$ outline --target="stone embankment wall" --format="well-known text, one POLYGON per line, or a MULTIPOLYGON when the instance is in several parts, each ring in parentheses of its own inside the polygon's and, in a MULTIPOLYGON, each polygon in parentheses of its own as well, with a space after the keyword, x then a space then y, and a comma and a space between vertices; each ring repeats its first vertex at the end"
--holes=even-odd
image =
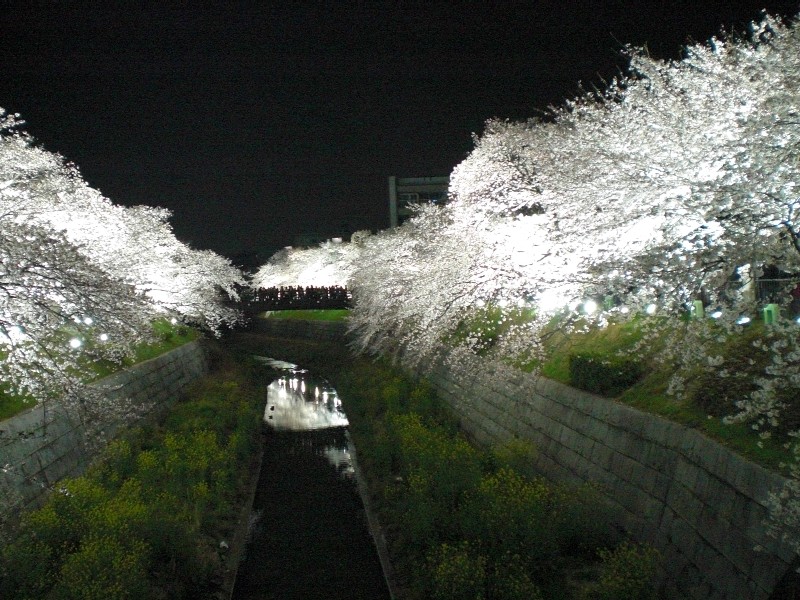
MULTIPOLYGON (((79 475, 91 462, 92 452, 86 445, 84 424, 58 406, 50 404, 39 406, 6 420, 0 422, 0 499, 0 522, 29 506, 35 506, 59 479, 79 475)), ((187 386, 207 371, 207 364, 201 343, 195 341, 155 358, 118 372, 92 384, 112 405, 116 399, 128 399, 136 406, 144 406, 156 410, 177 398, 187 386)), ((112 422, 103 425, 105 434, 110 435, 124 423, 112 422)))
POLYGON ((296 319, 262 318, 254 318, 252 322, 252 328, 260 333, 276 337, 290 339, 304 339, 312 341, 320 341, 346 344, 347 324, 343 321, 308 321, 296 319))
MULTIPOLYGON (((500 382, 488 366, 465 377, 458 376, 442 364, 426 375, 460 420, 463 430, 479 444, 495 444, 517 437, 533 442, 537 449, 535 468, 551 480, 580 484, 590 482, 599 485, 617 522, 635 539, 652 544, 661 552, 663 568, 659 583, 663 597, 672 599, 715 600, 767 600, 783 577, 792 573, 795 555, 791 549, 766 535, 767 501, 770 492, 780 490, 786 480, 740 457, 697 431, 610 400, 545 379, 521 373, 500 382)), ((293 337, 312 340, 329 339, 345 342, 345 323, 298 323, 263 320, 256 327, 277 337, 293 337)))
POLYGON ((439 365, 427 377, 459 417, 463 429, 479 443, 494 444, 516 437, 532 441, 538 450, 534 466, 551 480, 579 483, 591 482, 599 485, 609 503, 617 522, 635 539, 653 544, 661 553, 665 570, 661 578, 662 594, 667 598, 714 599, 768 599, 781 578, 791 570, 793 551, 765 534, 766 502, 770 491, 779 490, 786 480, 746 460, 690 428, 556 382, 521 373, 510 380, 498 382, 489 371, 472 373, 469 378, 457 377, 446 367, 439 365))

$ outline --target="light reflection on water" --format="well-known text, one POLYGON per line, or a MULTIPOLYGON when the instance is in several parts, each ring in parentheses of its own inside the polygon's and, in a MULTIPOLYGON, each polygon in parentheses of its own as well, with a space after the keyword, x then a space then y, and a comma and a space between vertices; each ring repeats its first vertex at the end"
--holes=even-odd
POLYGON ((264 419, 267 424, 277 430, 304 431, 334 427, 346 427, 348 422, 336 390, 325 381, 312 378, 308 372, 294 364, 265 357, 255 357, 260 361, 280 372, 282 376, 269 384, 264 419))
POLYGON ((348 422, 335 389, 293 364, 262 357, 255 357, 275 371, 276 378, 269 387, 264 418, 269 430, 265 435, 263 460, 249 525, 249 540, 237 576, 233 600, 389 600, 379 561, 363 515, 364 508, 356 487, 346 427, 348 422))

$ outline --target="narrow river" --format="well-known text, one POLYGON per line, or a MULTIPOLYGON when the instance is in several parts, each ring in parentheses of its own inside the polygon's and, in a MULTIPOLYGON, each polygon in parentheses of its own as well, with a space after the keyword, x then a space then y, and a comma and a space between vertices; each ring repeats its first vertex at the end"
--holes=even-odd
POLYGON ((233 595, 234 600, 268 599, 383 600, 389 596, 354 478, 347 437, 347 420, 335 390, 294 365, 270 359, 263 359, 275 372, 276 378, 269 387, 265 415, 267 427, 263 461, 251 518, 251 529, 245 557, 240 565, 233 595))

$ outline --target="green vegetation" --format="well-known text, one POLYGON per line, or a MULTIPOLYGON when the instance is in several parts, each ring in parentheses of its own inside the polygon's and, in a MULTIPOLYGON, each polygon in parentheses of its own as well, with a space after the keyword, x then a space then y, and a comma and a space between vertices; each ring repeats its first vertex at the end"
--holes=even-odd
POLYGON ((538 598, 571 599, 607 598, 601 573, 614 572, 615 582, 623 581, 632 590, 641 578, 649 583, 656 565, 642 560, 630 574, 608 562, 615 554, 615 536, 597 491, 589 486, 574 488, 549 483, 530 472, 534 447, 520 440, 487 450, 477 449, 462 436, 429 385, 407 379, 387 365, 357 360, 337 377, 336 386, 342 396, 362 468, 367 474, 373 502, 387 531, 402 598, 534 599, 538 598))
MULTIPOLYGON (((639 350, 647 321, 658 317, 642 317, 598 327, 579 322, 572 333, 565 333, 558 318, 554 318, 542 335, 546 357, 544 362, 523 355, 504 358, 526 372, 540 367, 542 375, 566 384, 605 396, 697 429, 766 468, 785 473, 794 456, 785 446, 787 432, 800 427, 800 403, 786 390, 779 399, 785 404, 777 437, 764 439, 748 424, 725 424, 722 419, 739 411, 734 403, 756 388, 754 381, 763 371, 770 358, 765 351, 754 346, 755 341, 768 341, 769 333, 759 319, 719 343, 717 350, 723 361, 717 370, 710 372, 699 369, 688 378, 686 397, 679 399, 667 393, 674 366, 658 360, 666 342, 664 338, 649 341, 645 348, 639 350), (720 369, 729 373, 727 377, 718 377, 720 369)), ((478 310, 462 323, 447 343, 453 344, 473 340, 473 349, 480 355, 485 355, 497 344, 498 338, 513 325, 521 323, 532 314, 524 309, 506 309, 487 307, 478 310)), ((675 326, 683 326, 683 322, 676 319, 675 326)), ((669 325, 661 320, 660 325, 669 325)))
MULTIPOLYGON (((763 370, 767 355, 754 350, 753 341, 767 336, 763 324, 756 322, 728 337, 717 348, 724 361, 722 366, 734 375, 724 378, 699 370, 688 379, 686 396, 680 400, 667 392, 672 373, 671 366, 657 361, 658 356, 663 350, 663 340, 649 344, 647 348, 635 353, 631 351, 642 338, 642 322, 637 319, 623 323, 612 323, 602 328, 592 328, 585 332, 568 334, 554 332, 547 341, 548 359, 542 367, 542 373, 549 378, 602 395, 613 397, 626 404, 700 430, 749 459, 775 471, 783 471, 792 458, 783 438, 763 439, 747 424, 724 424, 722 417, 736 413, 735 401, 754 388, 754 380, 763 370), (588 356, 594 364, 584 365, 588 356)), ((797 425, 800 406, 787 397, 787 423, 797 425)))
POLYGON ((291 310, 269 311, 261 314, 269 318, 285 319, 308 320, 337 321, 343 321, 347 319, 349 315, 349 309, 299 309, 295 310, 291 310))
POLYGON ((234 508, 242 504, 258 443, 264 390, 258 381, 260 368, 247 362, 242 365, 224 364, 215 374, 198 383, 188 398, 175 406, 162 424, 133 430, 109 445, 102 460, 83 477, 63 481, 42 508, 25 515, 19 537, 0 552, 0 597, 27 599, 70 599, 211 598, 219 590, 225 556, 219 541, 229 539, 235 526, 234 508))
POLYGON ((4 383, 0 383, 0 420, 7 419, 27 409, 32 407, 36 404, 35 399, 28 396, 12 393, 4 383))
MULTIPOLYGON (((134 356, 126 358, 121 362, 115 362, 107 360, 86 361, 85 365, 94 376, 90 380, 97 380, 109 375, 124 367, 130 366, 156 357, 198 338, 200 334, 197 330, 183 325, 174 325, 166 320, 160 320, 153 323, 155 341, 144 344, 140 344, 136 347, 134 356)), ((31 397, 12 393, 6 385, 0 384, 0 420, 9 418, 35 405, 36 401, 31 397)), ((87 356, 90 356, 91 344, 87 344, 87 356)))
POLYGON ((506 334, 515 326, 529 321, 535 313, 529 308, 502 308, 496 305, 488 305, 473 310, 463 319, 447 341, 448 344, 458 345, 467 342, 477 354, 484 355, 495 346, 501 337, 506 334))
POLYGON ((154 341, 147 343, 139 344, 136 348, 133 356, 125 359, 120 363, 109 361, 93 361, 87 365, 96 375, 94 379, 100 379, 118 370, 122 367, 128 367, 161 355, 198 338, 200 334, 196 329, 182 325, 174 325, 166 320, 159 320, 153 323, 154 341))

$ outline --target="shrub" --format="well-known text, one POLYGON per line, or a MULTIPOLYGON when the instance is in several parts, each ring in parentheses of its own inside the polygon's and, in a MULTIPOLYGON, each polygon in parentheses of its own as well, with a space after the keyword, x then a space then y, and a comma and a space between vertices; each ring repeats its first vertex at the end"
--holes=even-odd
POLYGON ((469 495, 469 501, 462 514, 462 527, 463 535, 481 548, 494 563, 506 556, 525 556, 526 568, 538 570, 550 570, 559 549, 559 541, 556 536, 555 515, 557 508, 554 504, 551 486, 541 479, 527 479, 508 469, 504 468, 495 473, 485 476, 469 495))
POLYGON ((247 449, 255 446, 260 427, 260 409, 264 392, 230 380, 221 382, 210 379, 196 393, 200 396, 179 403, 163 426, 131 431, 124 440, 111 442, 104 458, 83 477, 62 481, 43 507, 25 516, 18 539, 0 552, 0 597, 65 599, 82 598, 121 599, 155 597, 184 598, 207 597, 217 548, 210 540, 218 539, 218 529, 227 518, 250 460, 247 449))
POLYGON ((89 537, 82 542, 80 550, 67 558, 61 570, 60 581, 53 590, 51 597, 55 600, 137 600, 148 597, 147 545, 138 540, 129 540, 125 542, 117 538, 109 537, 89 537))
POLYGON ((600 549, 598 554, 603 563, 602 572, 599 583, 590 597, 597 600, 647 600, 656 598, 655 590, 652 584, 659 558, 659 553, 654 548, 644 545, 636 545, 628 542, 624 542, 613 549, 600 549))
POLYGON ((456 545, 443 544, 430 553, 428 560, 433 598, 440 600, 481 600, 485 599, 486 575, 486 559, 473 551, 468 542, 462 542, 456 545))
POLYGON ((2 553, 2 569, 0 569, 0 598, 14 598, 18 600, 38 600, 45 597, 56 581, 58 563, 54 556, 54 548, 41 540, 31 539, 22 544, 18 542, 5 547, 2 553))
POLYGON ((640 380, 643 374, 643 370, 640 364, 626 357, 605 355, 592 353, 576 353, 570 355, 569 364, 570 382, 576 387, 609 397, 617 396, 640 380))
POLYGON ((504 467, 520 473, 526 476, 535 476, 534 465, 537 454, 536 446, 531 442, 516 437, 492 448, 490 453, 486 455, 486 464, 485 468, 487 472, 492 472, 504 467))

